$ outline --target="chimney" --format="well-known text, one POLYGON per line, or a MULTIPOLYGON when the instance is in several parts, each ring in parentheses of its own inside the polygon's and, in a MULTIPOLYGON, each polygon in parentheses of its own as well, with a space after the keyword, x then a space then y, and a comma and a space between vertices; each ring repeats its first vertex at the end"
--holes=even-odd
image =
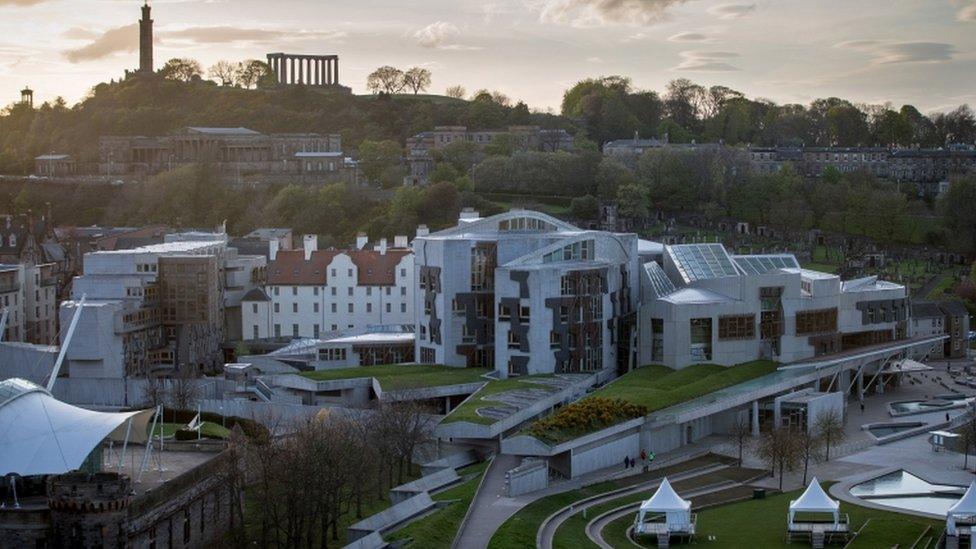
POLYGON ((317 250, 317 235, 313 234, 307 234, 303 236, 303 241, 304 257, 306 261, 310 259, 312 252, 317 250))
POLYGON ((428 236, 430 232, 426 224, 422 224, 417 226, 416 233, 416 237, 423 237, 428 236))
POLYGON ((358 233, 356 239, 356 249, 361 250, 365 248, 368 242, 368 236, 364 233, 358 233))
POLYGON ((460 213, 459 218, 459 224, 469 222, 480 220, 480 216, 479 212, 470 207, 464 207, 460 213))
POLYGON ((408 247, 408 237, 405 235, 395 235, 394 239, 394 243, 393 247, 399 249, 403 249, 408 247))
POLYGON ((275 261, 277 253, 279 249, 279 241, 276 239, 272 239, 268 241, 269 251, 268 255, 270 261, 275 261))
POLYGON ((385 255, 387 250, 387 239, 385 238, 381 238, 379 243, 378 250, 380 253, 380 255, 385 255))

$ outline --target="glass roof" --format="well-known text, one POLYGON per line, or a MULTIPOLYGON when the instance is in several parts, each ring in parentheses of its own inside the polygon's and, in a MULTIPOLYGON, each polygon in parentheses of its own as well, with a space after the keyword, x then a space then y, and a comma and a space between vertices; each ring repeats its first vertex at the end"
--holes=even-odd
POLYGON ((24 394, 37 391, 46 392, 43 388, 29 381, 19 378, 11 378, 6 380, 0 381, 0 407, 8 402, 24 394))
POLYGON ((713 243, 709 244, 693 244, 675 245, 668 248, 669 253, 676 267, 686 283, 707 279, 735 276, 739 274, 730 256, 722 244, 713 243))
POLYGON ((799 269, 800 265, 792 254, 778 254, 776 255, 745 255, 733 256, 734 263, 747 275, 758 275, 765 274, 774 270, 786 268, 792 268, 799 269))
POLYGON ((651 286, 658 298, 663 297, 672 293, 676 290, 674 283, 668 277, 658 263, 654 262, 649 262, 643 266, 649 278, 651 286))

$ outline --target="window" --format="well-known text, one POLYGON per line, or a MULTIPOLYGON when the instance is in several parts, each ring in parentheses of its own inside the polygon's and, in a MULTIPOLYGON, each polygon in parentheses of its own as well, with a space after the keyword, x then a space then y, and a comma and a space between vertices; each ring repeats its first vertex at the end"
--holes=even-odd
POLYGON ((564 323, 568 321, 569 315, 569 307, 565 305, 559 305, 559 320, 564 323))
POLYGON ((402 296, 406 296, 407 289, 404 285, 404 287, 400 287, 400 295, 402 296))
POLYGON ((427 334, 427 330, 426 326, 422 325, 420 327, 420 339, 424 340, 425 339, 426 339, 427 334))
POLYGON ((406 303, 401 303, 400 305, 400 309, 401 313, 406 313, 406 303))
POLYGON ((805 311, 800 311, 796 313, 796 335, 804 335, 820 333, 835 332, 837 329, 837 308, 825 309, 805 311))
POLYGON ((275 296, 278 296, 279 294, 280 289, 277 285, 273 288, 273 292, 275 296))
POLYGON ((435 349, 427 347, 421 347, 421 363, 426 364, 434 364, 436 360, 436 354, 435 349))
POLYGON ((353 296, 354 294, 354 288, 350 286, 350 287, 347 288, 347 292, 348 296, 353 296))
POLYGON ((335 287, 331 287, 331 294, 332 296, 336 296, 337 294, 337 288, 335 287))
POLYGON ((253 314, 257 314, 258 312, 258 306, 255 302, 253 305, 252 303, 252 312, 253 314))
POLYGON ((652 318, 651 321, 652 341, 651 350, 651 362, 658 362, 663 361, 664 349, 664 323, 662 318, 652 318))
POLYGON ((391 313, 392 309, 391 308, 391 303, 387 302, 385 305, 386 309, 386 313, 391 313))
POLYGON ((318 296, 319 294, 319 288, 320 287, 317 286, 313 287, 313 294, 314 296, 318 296))
POLYGON ((274 302, 274 311, 275 313, 279 313, 280 311, 280 304, 276 302, 275 304, 274 302))
POLYGON ((337 313, 337 305, 336 303, 332 303, 331 306, 331 312, 333 313, 337 313))
POLYGON ((190 512, 189 507, 185 507, 183 515, 183 543, 188 544, 191 539, 191 529, 190 512))
POLYGON ((346 360, 346 348, 326 348, 324 349, 320 349, 319 354, 320 360, 327 361, 342 361, 346 360))
POLYGON ((330 271, 330 276, 334 278, 335 277, 337 276, 337 272, 335 268, 332 268, 330 271))
POLYGON ((293 313, 298 313, 298 304, 297 302, 292 304, 294 306, 292 307, 293 313))
POLYGON ((293 286, 292 289, 292 294, 293 296, 297 296, 298 292, 298 288, 297 286, 293 286))
POLYGON ((524 305, 520 307, 520 312, 519 316, 521 321, 527 321, 530 317, 530 307, 524 305))
POLYGON ((558 331, 550 331, 550 348, 555 349, 560 347, 561 343, 561 337, 558 331))
POLYGON ((506 305, 500 305, 499 308, 498 318, 501 320, 510 320, 511 316, 511 308, 506 305))
POLYGON ((467 324, 462 325, 462 338, 461 336, 462 343, 474 343, 476 334, 469 328, 467 324))
POLYGON ((509 330, 507 340, 508 344, 508 348, 512 348, 517 349, 519 348, 521 343, 521 339, 518 333, 514 330, 509 330))
POLYGON ((400 271, 400 276, 402 277, 406 277, 406 270, 405 268, 401 268, 400 271))
POLYGON ((319 304, 320 303, 317 302, 313 303, 313 311, 314 313, 318 313, 319 311, 319 304))
POLYGON ((347 274, 349 278, 353 277, 353 268, 352 270, 351 268, 347 270, 347 274))
POLYGON ((275 324, 274 327, 274 336, 277 337, 281 337, 281 328, 280 324, 275 324))
POLYGON ((712 359, 712 318, 694 318, 690 320, 690 339, 691 343, 690 352, 692 359, 698 361, 707 361, 712 359))
POLYGON ((367 286, 366 289, 366 294, 367 296, 371 296, 372 294, 372 288, 371 286, 367 286))
POLYGON ((366 311, 367 313, 371 313, 372 311, 372 303, 366 303, 366 311))
POLYGON ((755 339, 755 315, 750 314, 748 315, 737 315, 723 316, 719 317, 719 340, 755 339))
POLYGON ((259 329, 258 325, 253 325, 253 335, 252 339, 259 339, 259 329))
POLYGON ((354 313, 354 305, 353 303, 349 303, 348 306, 348 313, 354 313))
POLYGON ((299 337, 299 325, 297 324, 293 324, 292 327, 292 336, 295 337, 299 337))

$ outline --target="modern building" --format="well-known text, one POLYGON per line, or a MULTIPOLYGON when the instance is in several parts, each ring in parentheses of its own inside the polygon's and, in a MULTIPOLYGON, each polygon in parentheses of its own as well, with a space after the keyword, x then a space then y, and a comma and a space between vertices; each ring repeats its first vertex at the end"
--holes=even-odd
POLYGON ((225 176, 238 176, 276 174, 290 175, 311 174, 334 176, 338 180, 347 176, 347 163, 341 152, 341 137, 337 134, 322 135, 313 133, 265 134, 243 127, 186 127, 170 135, 153 137, 139 136, 102 136, 99 141, 99 172, 106 176, 155 174, 190 164, 207 163, 216 166, 225 176))
POLYGON ((944 301, 940 302, 922 301, 913 301, 911 307, 911 332, 914 337, 945 335, 950 337, 944 340, 943 345, 932 348, 927 357, 933 359, 942 359, 965 358, 968 344, 968 335, 970 328, 970 320, 969 313, 965 306, 959 301, 944 301))
POLYGON ((431 131, 422 132, 406 139, 406 161, 408 165, 408 178, 418 183, 429 183, 429 176, 434 167, 436 151, 457 143, 472 143, 479 149, 483 149, 501 136, 510 136, 515 150, 553 152, 563 150, 572 150, 573 138, 565 129, 545 129, 532 125, 527 126, 512 126, 506 129, 471 130, 464 126, 437 126, 431 131))
POLYGON ((234 248, 227 248, 227 235, 220 233, 178 233, 166 236, 167 242, 127 250, 101 251, 86 254, 84 272, 73 281, 72 300, 61 304, 61 321, 69 324, 82 296, 85 302, 76 331, 66 353, 66 367, 70 377, 108 378, 139 377, 152 373, 167 375, 182 371, 217 370, 223 363, 222 347, 227 311, 239 308, 242 297, 262 281, 264 258, 260 256, 239 256, 234 248))
POLYGON ((459 226, 419 237, 413 242, 419 286, 416 297, 418 362, 463 367, 485 367, 495 369, 500 377, 529 374, 590 372, 633 365, 632 342, 636 334, 636 312, 639 284, 639 264, 636 235, 583 230, 545 214, 524 209, 481 219, 476 212, 463 211, 459 226))
POLYGON ((406 236, 397 236, 390 247, 384 238, 372 249, 368 249, 365 236, 358 237, 356 248, 345 250, 318 250, 316 235, 304 235, 302 249, 273 251, 267 266, 267 281, 263 288, 251 291, 243 298, 242 319, 243 340, 288 337, 320 338, 327 334, 348 330, 365 330, 372 326, 395 325, 412 325, 414 321, 414 259, 406 236))
POLYGON ((720 243, 666 246, 662 265, 652 261, 643 265, 642 276, 640 363, 680 368, 696 363, 715 363, 729 366, 763 358, 787 363, 907 338, 909 311, 906 287, 870 277, 846 281, 835 275, 802 269, 793 255, 731 255, 720 243))
POLYGON ((230 240, 230 245, 238 249, 241 253, 251 255, 264 255, 269 261, 272 254, 280 250, 289 250, 293 248, 293 231, 289 228, 258 228, 241 237, 235 237, 230 240))
POLYGON ((652 138, 642 138, 635 132, 633 139, 619 139, 606 142, 603 146, 603 152, 605 156, 611 157, 616 159, 625 165, 632 166, 636 165, 637 159, 649 150, 659 149, 668 146, 668 137, 666 133, 662 139, 652 138))

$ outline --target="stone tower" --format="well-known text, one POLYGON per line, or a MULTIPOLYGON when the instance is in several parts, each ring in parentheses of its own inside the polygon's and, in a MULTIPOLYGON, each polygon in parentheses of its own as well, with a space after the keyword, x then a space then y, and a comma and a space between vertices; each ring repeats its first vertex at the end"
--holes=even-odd
POLYGON ((139 73, 149 74, 153 73, 153 21, 151 18, 151 8, 146 0, 142 9, 142 17, 139 23, 140 33, 140 56, 139 73))
POLYGON ((33 109, 33 92, 30 88, 25 86, 25 87, 21 92, 21 103, 28 107, 28 108, 33 109))
POLYGON ((48 477, 48 506, 50 510, 51 532, 51 547, 100 547, 104 549, 114 549, 124 547, 125 543, 122 527, 130 500, 130 481, 127 476, 116 473, 98 473, 90 474, 77 471, 48 477))

